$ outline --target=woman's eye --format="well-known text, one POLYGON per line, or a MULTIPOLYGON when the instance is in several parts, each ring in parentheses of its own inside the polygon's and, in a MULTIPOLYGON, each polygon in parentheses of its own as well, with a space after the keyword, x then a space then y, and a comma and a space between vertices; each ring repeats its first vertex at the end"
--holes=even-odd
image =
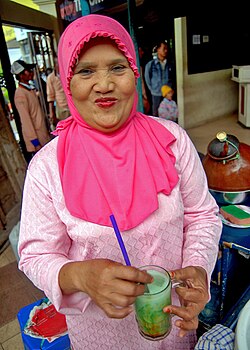
POLYGON ((89 76, 93 74, 95 72, 93 70, 89 69, 83 69, 79 70, 76 74, 79 74, 83 76, 89 76))
POLYGON ((123 65, 116 65, 112 67, 111 66, 111 71, 115 73, 117 73, 124 72, 127 67, 123 65))

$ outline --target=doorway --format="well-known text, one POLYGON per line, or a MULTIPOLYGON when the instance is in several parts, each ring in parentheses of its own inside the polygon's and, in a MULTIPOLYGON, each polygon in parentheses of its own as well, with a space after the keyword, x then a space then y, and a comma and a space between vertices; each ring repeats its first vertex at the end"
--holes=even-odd
POLYGON ((1 30, 4 44, 0 54, 0 87, 1 103, 7 117, 16 142, 19 144, 25 158, 27 160, 26 156, 27 151, 22 136, 20 118, 14 104, 14 94, 18 83, 15 78, 10 72, 10 67, 13 62, 19 59, 23 60, 28 63, 35 63, 36 65, 33 84, 39 93, 39 99, 46 121, 48 130, 50 131, 49 114, 46 92, 46 72, 54 69, 55 43, 53 32, 49 31, 37 30, 25 28, 26 27, 8 25, 3 23, 1 30))

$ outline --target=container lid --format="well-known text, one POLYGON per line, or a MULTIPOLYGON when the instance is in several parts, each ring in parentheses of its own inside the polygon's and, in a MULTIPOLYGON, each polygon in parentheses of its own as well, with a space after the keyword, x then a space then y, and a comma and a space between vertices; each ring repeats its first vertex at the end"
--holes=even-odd
POLYGON ((227 134, 223 131, 219 131, 221 132, 218 132, 215 139, 214 139, 209 143, 207 151, 209 156, 214 159, 220 161, 229 159, 235 156, 239 151, 239 141, 237 137, 233 135, 227 134))

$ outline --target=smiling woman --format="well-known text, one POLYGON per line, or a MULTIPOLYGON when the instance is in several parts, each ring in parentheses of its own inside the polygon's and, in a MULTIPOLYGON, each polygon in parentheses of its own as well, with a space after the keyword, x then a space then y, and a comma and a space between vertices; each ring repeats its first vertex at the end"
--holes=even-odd
POLYGON ((194 348, 198 323, 198 315, 208 301, 210 276, 216 261, 222 222, 217 218, 218 208, 207 187, 206 177, 197 152, 183 129, 173 122, 145 115, 137 111, 137 80, 139 76, 133 42, 126 30, 115 19, 99 15, 88 15, 80 18, 71 23, 61 36, 58 49, 60 76, 72 117, 57 123, 56 137, 32 159, 26 177, 23 198, 19 243, 20 269, 42 290, 60 312, 66 314, 69 337, 74 350, 91 349, 169 349, 190 350, 194 348), (138 333, 133 304, 137 297, 144 294, 146 285, 152 283, 152 276, 138 267, 152 264, 161 266, 170 271, 172 276, 186 282, 187 288, 176 288, 171 306, 167 299, 161 312, 175 314, 179 319, 175 320, 171 333, 163 340, 150 343, 138 333), (123 257, 110 220, 112 213, 116 219, 131 261, 132 266, 123 266, 123 257))
POLYGON ((100 38, 92 40, 84 47, 74 71, 70 86, 73 102, 82 117, 87 124, 103 132, 111 132, 117 130, 127 119, 132 108, 135 97, 136 87, 136 81, 134 73, 124 55, 110 39, 100 38))

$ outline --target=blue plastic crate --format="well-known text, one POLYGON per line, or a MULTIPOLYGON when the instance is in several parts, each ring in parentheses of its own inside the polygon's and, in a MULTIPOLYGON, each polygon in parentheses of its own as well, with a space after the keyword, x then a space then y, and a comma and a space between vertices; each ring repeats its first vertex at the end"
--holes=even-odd
POLYGON ((23 331, 29 317, 30 312, 33 308, 34 306, 39 305, 43 302, 43 298, 31 304, 24 307, 18 312, 17 316, 20 326, 22 337, 23 342, 25 350, 60 350, 69 350, 71 349, 70 345, 70 341, 68 336, 67 334, 58 338, 52 342, 48 342, 47 340, 44 340, 37 338, 32 337, 24 333, 23 331))

